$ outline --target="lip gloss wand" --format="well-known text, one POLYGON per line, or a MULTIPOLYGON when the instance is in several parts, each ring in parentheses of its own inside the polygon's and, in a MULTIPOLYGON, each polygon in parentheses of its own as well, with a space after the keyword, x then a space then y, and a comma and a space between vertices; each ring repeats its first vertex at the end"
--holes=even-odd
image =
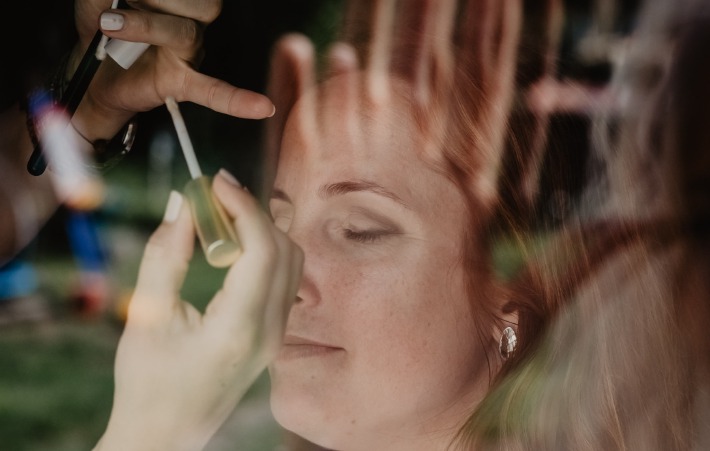
POLYGON ((229 266, 236 261, 241 253, 241 246, 232 224, 223 208, 213 194, 211 188, 212 177, 203 175, 198 162, 182 116, 177 103, 173 97, 167 97, 166 105, 171 115, 186 162, 192 179, 186 185, 184 191, 190 205, 197 234, 207 261, 211 266, 219 268, 229 266))

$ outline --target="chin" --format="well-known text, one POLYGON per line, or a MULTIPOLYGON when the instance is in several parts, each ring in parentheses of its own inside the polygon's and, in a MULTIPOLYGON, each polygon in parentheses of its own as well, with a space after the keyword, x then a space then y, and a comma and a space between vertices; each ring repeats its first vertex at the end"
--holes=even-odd
POLYGON ((272 388, 270 400, 272 415, 281 427, 303 438, 316 445, 330 449, 341 449, 344 443, 338 432, 340 430, 333 416, 326 413, 326 409, 319 405, 318 400, 312 396, 306 395, 302 392, 296 394, 282 387, 272 388))
POLYGON ((287 430, 292 432, 305 439, 320 446, 326 446, 323 442, 324 437, 320 436, 324 431, 327 426, 323 421, 318 421, 316 411, 313 405, 305 400, 302 396, 294 397, 285 395, 282 390, 272 390, 270 401, 273 416, 280 426, 287 430))

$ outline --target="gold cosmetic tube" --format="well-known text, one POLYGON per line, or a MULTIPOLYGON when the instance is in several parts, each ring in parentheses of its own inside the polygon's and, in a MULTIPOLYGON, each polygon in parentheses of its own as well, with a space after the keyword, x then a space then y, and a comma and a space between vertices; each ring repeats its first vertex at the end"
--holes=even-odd
POLYGON ((221 268, 229 266, 236 261, 241 253, 241 246, 233 226, 222 206, 215 197, 211 190, 212 178, 203 175, 188 182, 185 186, 184 193, 189 202, 197 234, 207 261, 213 267, 221 268))

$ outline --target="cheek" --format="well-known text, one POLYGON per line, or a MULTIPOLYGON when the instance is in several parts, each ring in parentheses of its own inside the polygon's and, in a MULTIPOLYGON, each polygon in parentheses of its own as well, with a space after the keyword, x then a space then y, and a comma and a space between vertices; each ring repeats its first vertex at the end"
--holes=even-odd
POLYGON ((404 262, 395 269, 382 267, 379 271, 365 271, 340 285, 344 297, 338 301, 344 320, 341 331, 347 336, 348 352, 351 364, 346 384, 354 395, 352 400, 351 411, 371 418, 375 424, 386 424, 390 421, 409 423, 412 415, 425 415, 440 411, 477 391, 487 371, 484 353, 478 341, 470 308, 463 292, 463 282, 453 282, 462 273, 435 266, 404 262), (375 413, 372 405, 378 405, 375 413))
MULTIPOLYGON (((389 372, 395 367, 405 371, 438 363, 459 364, 457 351, 462 344, 469 347, 475 335, 471 309, 464 291, 463 272, 452 262, 454 258, 449 255, 418 251, 408 252, 375 262, 359 265, 346 259, 340 264, 335 265, 326 297, 336 300, 341 330, 356 357, 373 368, 382 368, 384 373, 389 372)), ((468 347, 462 354, 469 353, 468 347)), ((464 355, 463 360, 468 360, 468 356, 464 355)))

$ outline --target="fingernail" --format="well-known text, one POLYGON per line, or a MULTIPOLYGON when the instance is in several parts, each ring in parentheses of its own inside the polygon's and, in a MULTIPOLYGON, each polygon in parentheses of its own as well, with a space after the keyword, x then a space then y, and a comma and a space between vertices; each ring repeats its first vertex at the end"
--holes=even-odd
POLYGON ((273 117, 273 115, 274 115, 276 111, 276 107, 274 105, 272 111, 268 116, 269 117, 273 117))
POLYGON ((229 172, 226 169, 222 168, 218 171, 218 175, 220 176, 226 181, 230 184, 239 188, 243 188, 240 182, 229 172))
POLYGON ((177 219, 181 209, 183 198, 181 194, 174 190, 170 192, 168 201, 163 219, 163 222, 168 223, 173 223, 177 219))
POLYGON ((124 17, 120 14, 109 12, 105 12, 101 14, 100 25, 103 30, 110 31, 117 31, 122 29, 124 24, 124 17))

